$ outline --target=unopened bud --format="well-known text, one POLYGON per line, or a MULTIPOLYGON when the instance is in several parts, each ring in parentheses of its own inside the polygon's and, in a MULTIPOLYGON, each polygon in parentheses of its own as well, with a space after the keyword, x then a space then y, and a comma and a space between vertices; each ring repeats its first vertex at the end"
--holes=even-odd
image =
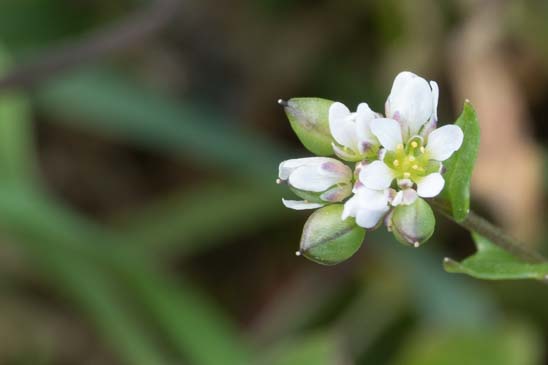
POLYGON ((334 204, 319 209, 312 214, 307 221, 304 227, 299 250, 305 257, 315 262, 325 265, 334 265, 346 260, 355 254, 361 246, 365 236, 365 230, 356 225, 353 218, 341 219, 343 208, 343 204, 334 204))
POLYGON ((333 155, 332 142, 333 140, 330 132, 328 119, 329 113, 329 108, 333 101, 319 98, 293 98, 288 101, 278 102, 283 106, 292 128, 301 142, 308 150, 317 155, 324 156, 328 156, 333 155))
POLYGON ((435 218, 432 210, 429 204, 421 198, 417 198, 413 204, 407 205, 400 205, 394 208, 391 218, 390 226, 394 235, 398 241, 404 244, 418 247, 428 240, 433 234, 435 227, 435 218))

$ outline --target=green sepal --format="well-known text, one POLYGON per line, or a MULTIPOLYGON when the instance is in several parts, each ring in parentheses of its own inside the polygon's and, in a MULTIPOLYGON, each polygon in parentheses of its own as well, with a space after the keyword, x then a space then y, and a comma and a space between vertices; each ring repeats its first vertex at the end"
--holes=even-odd
POLYGON ((332 147, 333 138, 330 132, 328 118, 329 108, 334 101, 320 98, 293 98, 286 102, 280 100, 280 104, 283 106, 292 128, 303 145, 311 152, 320 156, 329 156, 334 154, 332 147))

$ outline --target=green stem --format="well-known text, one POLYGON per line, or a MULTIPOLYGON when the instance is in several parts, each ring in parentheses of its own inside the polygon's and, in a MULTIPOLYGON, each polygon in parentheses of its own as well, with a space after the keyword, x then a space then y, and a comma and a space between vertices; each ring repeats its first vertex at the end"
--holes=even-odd
POLYGON ((475 232, 484 237, 494 244, 525 261, 532 263, 546 262, 546 259, 539 253, 530 249, 523 243, 508 235, 499 228, 474 212, 470 211, 467 217, 463 221, 458 221, 452 216, 450 208, 445 202, 437 200, 432 200, 432 204, 436 210, 449 219, 471 232, 475 232))

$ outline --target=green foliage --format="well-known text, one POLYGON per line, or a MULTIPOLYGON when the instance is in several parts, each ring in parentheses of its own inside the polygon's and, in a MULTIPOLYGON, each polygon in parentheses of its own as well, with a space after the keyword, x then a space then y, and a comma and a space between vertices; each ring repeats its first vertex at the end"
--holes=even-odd
POLYGON ((465 101, 463 111, 455 124, 461 127, 464 134, 464 139, 461 148, 447 161, 443 164, 446 168, 445 179, 444 197, 450 202, 452 209, 452 214, 457 221, 461 221, 468 215, 470 203, 470 183, 478 152, 480 139, 480 129, 475 110, 469 101, 465 101))
POLYGON ((272 359, 266 362, 269 365, 329 365, 341 363, 341 353, 336 336, 325 333, 311 335, 305 336, 298 338, 293 338, 279 346, 274 352, 272 359))
POLYGON ((318 263, 326 265, 334 265, 350 258, 362 245, 365 235, 365 230, 355 224, 355 220, 351 217, 341 221, 341 216, 343 209, 343 204, 332 204, 317 210, 310 216, 304 226, 300 246, 300 252, 309 259, 318 263))
POLYGON ((334 101, 318 98, 292 98, 284 105, 284 109, 289 120, 291 126, 301 142, 308 150, 317 155, 324 156, 328 156, 333 154, 333 152, 331 144, 333 140, 330 131, 328 118, 329 108, 334 101))
POLYGON ((529 263, 522 260, 493 244, 483 237, 477 234, 472 234, 477 248, 476 253, 460 262, 450 259, 445 259, 444 264, 444 268, 449 272, 466 274, 479 279, 499 280, 528 279, 534 279, 545 280, 548 276, 548 263, 529 263))
POLYGON ((523 324, 506 324, 497 328, 486 328, 482 327, 470 328, 455 328, 451 329, 437 328, 427 328, 412 334, 403 350, 392 364, 397 365, 531 365, 541 364, 542 344, 538 334, 529 327, 523 324))

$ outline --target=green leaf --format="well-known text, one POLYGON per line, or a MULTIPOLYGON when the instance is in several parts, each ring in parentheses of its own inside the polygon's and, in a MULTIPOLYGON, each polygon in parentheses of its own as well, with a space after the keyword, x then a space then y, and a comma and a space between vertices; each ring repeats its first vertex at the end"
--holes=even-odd
POLYGON ((271 356, 272 360, 267 358, 266 364, 271 365, 328 365, 341 363, 341 352, 338 339, 331 334, 325 333, 319 334, 310 335, 300 338, 294 338, 279 345, 271 356))
POLYGON ((288 102, 282 103, 283 106, 292 128, 301 142, 308 150, 317 155, 324 156, 334 155, 331 144, 333 140, 330 132, 328 118, 329 108, 334 101, 318 98, 291 98, 288 102))
POLYGON ((548 275, 548 263, 528 263, 493 244, 488 240, 477 234, 472 234, 478 251, 473 255, 460 262, 447 258, 444 261, 444 267, 446 271, 453 273, 463 273, 479 279, 498 280, 533 279, 545 280, 548 275))
POLYGON ((304 256, 313 261, 325 265, 333 265, 348 259, 360 248, 365 236, 365 230, 355 224, 354 218, 341 219, 343 208, 343 204, 333 204, 317 210, 311 215, 304 226, 300 247, 300 251, 304 256))
POLYGON ((444 196, 451 203, 453 216, 457 221, 461 221, 467 216, 469 211, 470 189, 470 182, 475 164, 479 147, 480 139, 480 129, 475 110, 468 100, 464 104, 463 111, 455 124, 461 128, 464 133, 464 139, 461 148, 448 160, 443 164, 446 167, 444 196))
POLYGON ((542 339, 534 329, 522 323, 509 323, 492 327, 485 327, 477 326, 469 328, 456 327, 444 328, 424 328, 412 334, 392 364, 395 365, 533 365, 540 364, 542 356, 542 339))

